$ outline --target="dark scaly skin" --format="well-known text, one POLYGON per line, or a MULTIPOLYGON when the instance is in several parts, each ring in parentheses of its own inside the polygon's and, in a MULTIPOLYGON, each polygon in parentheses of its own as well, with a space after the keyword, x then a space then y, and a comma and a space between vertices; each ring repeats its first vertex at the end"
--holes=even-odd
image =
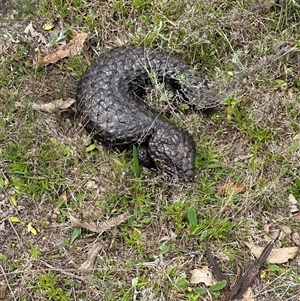
POLYGON ((140 163, 148 167, 154 167, 165 171, 169 173, 193 179, 194 175, 195 144, 189 133, 178 128, 161 117, 143 100, 145 86, 150 83, 149 72, 155 72, 159 81, 164 82, 166 87, 176 93, 180 93, 187 103, 194 105, 198 108, 207 108, 215 105, 204 102, 204 95, 208 89, 203 79, 196 75, 191 74, 190 67, 185 61, 153 49, 136 46, 130 46, 113 49, 101 55, 91 65, 83 75, 79 83, 77 91, 77 108, 83 118, 86 128, 95 138, 107 145, 117 147, 126 148, 137 145, 140 163))

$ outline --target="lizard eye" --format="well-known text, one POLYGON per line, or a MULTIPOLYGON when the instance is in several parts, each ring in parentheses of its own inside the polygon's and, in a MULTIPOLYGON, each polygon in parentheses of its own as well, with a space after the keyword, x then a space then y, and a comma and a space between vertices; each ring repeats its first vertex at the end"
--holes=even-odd
POLYGON ((149 156, 145 146, 142 146, 138 148, 138 157, 141 163, 148 160, 149 158, 149 156))
POLYGON ((149 153, 149 151, 146 146, 139 146, 138 149, 138 158, 141 164, 142 165, 150 169, 156 169, 156 167, 149 153))

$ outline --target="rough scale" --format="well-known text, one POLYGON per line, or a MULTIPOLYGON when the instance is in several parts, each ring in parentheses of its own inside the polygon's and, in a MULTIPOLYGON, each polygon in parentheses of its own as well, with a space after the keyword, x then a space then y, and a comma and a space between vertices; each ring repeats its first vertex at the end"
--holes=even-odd
POLYGON ((199 109, 203 109, 216 106, 216 102, 207 97, 209 89, 202 78, 197 74, 191 72, 191 68, 184 60, 151 48, 146 48, 138 46, 128 46, 113 49, 101 54, 88 68, 80 80, 77 91, 77 109, 82 117, 85 126, 95 139, 99 140, 106 145, 122 148, 127 148, 137 145, 140 163, 146 167, 164 170, 168 173, 193 179, 194 175, 195 144, 190 134, 167 121, 151 108, 143 99, 145 95, 145 89, 151 82, 150 77, 154 72, 160 82, 165 84, 167 90, 172 91, 174 95, 181 96, 176 98, 199 109))

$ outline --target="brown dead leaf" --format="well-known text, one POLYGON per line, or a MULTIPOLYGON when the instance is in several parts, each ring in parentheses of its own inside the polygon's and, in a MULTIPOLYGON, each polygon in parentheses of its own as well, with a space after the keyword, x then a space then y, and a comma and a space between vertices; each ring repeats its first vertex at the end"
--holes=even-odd
POLYGON ((278 244, 280 244, 280 241, 284 239, 287 235, 285 231, 289 232, 288 231, 288 228, 283 225, 280 225, 280 224, 276 222, 271 222, 273 223, 265 224, 264 224, 263 228, 266 234, 272 239, 277 241, 277 247, 279 247, 278 244))
MULTIPOLYGON (((267 259, 270 263, 280 264, 283 263, 288 262, 288 260, 295 258, 300 248, 296 247, 287 247, 285 248, 273 248, 267 259)), ((260 258, 259 257, 265 248, 251 243, 245 242, 243 243, 249 248, 256 258, 260 258)))
POLYGON ((60 200, 63 200, 67 205, 68 201, 68 197, 65 191, 64 193, 62 193, 59 197, 60 200))
POLYGON ((212 273, 208 267, 207 266, 200 269, 195 269, 190 271, 191 275, 190 283, 194 284, 203 283, 208 287, 210 287, 214 285, 217 281, 214 277, 212 273))
POLYGON ((91 248, 88 253, 88 257, 86 261, 82 263, 82 264, 79 268, 79 270, 84 271, 92 270, 93 269, 96 257, 99 252, 99 251, 103 249, 103 247, 102 243, 98 242, 99 243, 94 244, 91 248))
POLYGON ((299 246, 300 246, 300 236, 299 232, 294 232, 292 235, 292 239, 295 244, 299 246))
POLYGON ((130 216, 130 214, 126 212, 126 213, 121 214, 107 221, 102 222, 98 225, 97 225, 93 222, 86 222, 76 218, 70 214, 70 219, 72 227, 75 227, 84 228, 92 232, 100 233, 101 234, 106 231, 115 227, 126 221, 130 216))
POLYGON ((280 229, 282 230, 284 234, 289 235, 293 234, 292 233, 292 230, 289 226, 281 224, 279 225, 279 229, 280 229))
POLYGON ((243 295, 243 297, 242 301, 255 301, 252 290, 249 286, 248 288, 243 295))
MULTIPOLYGON (((67 98, 66 100, 60 99, 52 101, 53 102, 37 104, 38 103, 30 103, 31 106, 33 110, 47 112, 51 113, 66 109, 70 107, 76 100, 71 98, 67 98)), ((18 108, 24 108, 25 106, 25 104, 21 102, 16 102, 15 105, 18 108)))
POLYGON ((73 56, 74 56, 82 52, 83 47, 84 43, 88 36, 88 34, 84 33, 77 33, 74 31, 75 34, 73 39, 69 41, 66 45, 60 46, 56 49, 50 53, 46 55, 43 59, 44 65, 53 64, 66 57, 73 56))
POLYGON ((223 185, 219 191, 219 195, 224 196, 226 196, 233 193, 236 194, 243 193, 248 189, 248 185, 244 183, 239 184, 235 183, 230 183, 232 184, 227 184, 223 185))
POLYGON ((172 238, 169 236, 164 236, 160 238, 159 241, 160 242, 164 242, 169 240, 172 238))
POLYGON ((270 230, 270 224, 265 223, 263 226, 263 229, 266 234, 269 234, 270 230))
MULTIPOLYGON (((72 228, 73 227, 84 228, 92 232, 94 232, 98 233, 99 229, 97 225, 93 222, 85 222, 77 218, 76 218, 70 214, 69 216, 70 218, 72 228)), ((102 231, 101 232, 102 234, 102 231)))

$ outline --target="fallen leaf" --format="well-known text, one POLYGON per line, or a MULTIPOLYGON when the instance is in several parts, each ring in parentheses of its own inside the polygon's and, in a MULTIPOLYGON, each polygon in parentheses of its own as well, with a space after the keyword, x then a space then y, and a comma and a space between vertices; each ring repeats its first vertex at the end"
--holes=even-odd
POLYGON ((95 181, 93 180, 88 180, 86 184, 86 187, 89 189, 97 189, 99 187, 95 181))
POLYGON ((78 55, 82 51, 84 43, 88 36, 88 34, 86 33, 78 33, 74 31, 75 35, 72 40, 69 41, 66 45, 60 46, 56 49, 47 55, 43 58, 44 65, 53 64, 66 57, 78 55))
POLYGON ((30 222, 27 226, 28 232, 32 233, 33 235, 37 235, 37 230, 33 227, 31 223, 30 222))
POLYGON ((288 199, 289 206, 290 212, 293 216, 293 218, 298 219, 297 218, 297 214, 299 214, 298 202, 293 194, 289 194, 288 199), (296 215, 296 218, 295 217, 296 215))
POLYGON ((94 150, 94 148, 95 150, 97 146, 93 143, 94 144, 90 144, 87 148, 86 146, 86 152, 90 152, 94 150))
POLYGON ((217 281, 214 277, 212 273, 208 267, 207 266, 200 269, 195 269, 190 271, 191 275, 190 283, 194 284, 203 283, 208 287, 212 286, 217 283, 217 281))
POLYGON ((16 198, 13 194, 11 197, 10 195, 10 200, 13 206, 16 207, 18 206, 16 198))
POLYGON ((222 196, 226 196, 230 194, 236 194, 243 193, 248 189, 248 185, 244 183, 239 184, 235 183, 230 183, 232 184, 227 184, 223 185, 223 187, 219 190, 219 194, 222 196))
POLYGON ((98 242, 99 243, 94 244, 88 252, 88 257, 86 261, 82 263, 80 267, 79 266, 79 270, 85 271, 92 270, 95 262, 96 257, 99 252, 99 251, 103 249, 103 247, 102 243, 98 242))
POLYGON ((52 30, 54 27, 55 26, 51 23, 47 23, 43 25, 43 29, 46 31, 52 30))
POLYGON ((272 86, 274 88, 282 88, 286 86, 287 86, 287 82, 284 80, 281 79, 277 79, 273 81, 272 86))
POLYGON ((251 287, 248 287, 248 288, 243 295, 243 297, 242 301, 255 301, 251 287))
POLYGON ((295 244, 299 246, 300 246, 300 236, 299 232, 294 232, 292 235, 292 239, 295 244))
POLYGON ((97 232, 98 234, 98 231, 101 230, 101 234, 102 232, 102 230, 100 229, 98 227, 94 222, 85 222, 81 220, 74 217, 73 217, 70 213, 69 218, 70 216, 71 226, 75 228, 77 227, 79 228, 83 228, 87 229, 92 232, 97 232))
MULTIPOLYGON (((296 247, 287 247, 285 248, 273 248, 266 260, 271 263, 279 264, 283 263, 288 262, 288 260, 295 258, 300 248, 296 247)), ((243 243, 249 248, 256 258, 260 258, 259 257, 265 248, 251 243, 245 242, 243 243)))
POLYGON ((228 286, 227 280, 223 280, 216 283, 216 284, 211 287, 210 292, 219 292, 227 288, 228 286))
MULTIPOLYGON (((56 112, 60 110, 64 110, 70 107, 76 100, 71 98, 67 98, 66 100, 61 99, 55 100, 51 102, 38 104, 36 103, 30 103, 30 107, 31 106, 33 110, 47 112, 51 113, 56 112)), ((18 107, 24 108, 25 106, 25 104, 20 102, 15 102, 15 106, 18 107)))
POLYGON ((268 224, 264 224, 263 227, 264 232, 267 234, 269 234, 270 230, 270 225, 268 224))
POLYGON ((292 234, 292 230, 289 226, 285 225, 279 225, 279 229, 280 229, 287 235, 288 235, 292 234))
POLYGON ((68 197, 65 191, 64 193, 62 193, 59 197, 60 200, 63 200, 67 205, 68 201, 68 197))
POLYGON ((172 238, 169 236, 164 236, 160 238, 159 241, 160 242, 164 242, 169 240, 172 238))
POLYGON ((75 227, 84 228, 92 232, 100 233, 101 234, 106 231, 115 227, 126 221, 130 216, 130 214, 126 212, 110 219, 110 220, 102 222, 98 225, 97 225, 93 222, 85 222, 81 220, 76 218, 70 214, 70 219, 72 227, 75 227))
POLYGON ((266 234, 268 234, 269 237, 274 240, 277 240, 277 243, 280 244, 280 241, 284 239, 287 235, 287 232, 289 232, 289 228, 288 227, 284 225, 280 225, 280 224, 276 222, 273 222, 269 224, 264 224, 263 228, 266 234))
POLYGON ((293 140, 300 140, 300 134, 299 133, 297 134, 293 137, 293 140))
POLYGON ((18 222, 22 222, 21 221, 18 217, 12 216, 8 218, 10 219, 9 220, 14 223, 18 222))
POLYGON ((46 44, 46 40, 44 36, 40 33, 35 30, 32 24, 32 22, 30 22, 26 27, 24 30, 24 32, 25 34, 38 39, 38 41, 44 44, 46 44))

